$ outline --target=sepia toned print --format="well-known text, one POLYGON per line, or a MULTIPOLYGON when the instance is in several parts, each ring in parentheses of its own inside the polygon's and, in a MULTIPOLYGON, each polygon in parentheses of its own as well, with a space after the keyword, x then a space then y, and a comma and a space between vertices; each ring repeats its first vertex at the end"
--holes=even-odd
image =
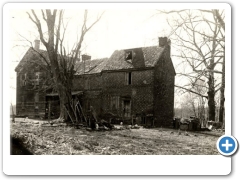
POLYGON ((11 87, 17 97, 12 98, 11 107, 11 155, 130 155, 217 155, 216 141, 225 131, 225 18, 225 11, 221 9, 207 10, 202 9, 158 10, 105 10, 96 11, 90 10, 42 10, 11 11, 13 27, 18 24, 14 19, 18 14, 25 18, 21 21, 29 23, 29 33, 16 32, 13 51, 20 54, 17 62, 13 63, 16 75, 11 75, 16 82, 16 87, 11 87), (160 18, 161 26, 157 25, 160 18))

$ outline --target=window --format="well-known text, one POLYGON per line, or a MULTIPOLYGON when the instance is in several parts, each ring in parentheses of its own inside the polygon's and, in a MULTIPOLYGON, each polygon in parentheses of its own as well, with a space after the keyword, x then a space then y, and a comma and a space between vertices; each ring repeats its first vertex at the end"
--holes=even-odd
POLYGON ((20 79, 20 86, 24 86, 28 83, 26 82, 27 80, 27 73, 23 73, 25 74, 21 74, 20 79))
POLYGON ((125 55, 126 55, 125 58, 128 62, 130 60, 131 62, 132 58, 132 51, 127 51, 125 55))
POLYGON ((132 72, 127 72, 125 75, 126 86, 127 85, 131 85, 132 83, 132 72))
POLYGON ((136 57, 136 53, 134 51, 130 50, 129 51, 125 51, 125 59, 127 62, 132 63, 134 58, 136 57))
POLYGON ((35 85, 39 85, 40 76, 40 72, 36 72, 35 75, 35 85))
POLYGON ((111 103, 110 101, 111 106, 111 110, 117 110, 119 107, 119 96, 112 96, 111 99, 111 103))

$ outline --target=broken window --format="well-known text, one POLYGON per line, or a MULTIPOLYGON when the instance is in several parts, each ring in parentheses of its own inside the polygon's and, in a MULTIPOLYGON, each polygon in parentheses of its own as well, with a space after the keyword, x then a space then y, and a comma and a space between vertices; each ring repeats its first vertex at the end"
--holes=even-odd
POLYGON ((125 75, 125 79, 126 85, 131 85, 132 83, 132 72, 127 72, 125 75))
POLYGON ((126 54, 125 58, 128 62, 129 59, 131 62, 132 58, 132 51, 127 51, 126 54))
POLYGON ((130 63, 133 63, 133 59, 135 59, 136 55, 136 53, 135 52, 131 50, 127 50, 126 52, 125 50, 125 60, 130 63))

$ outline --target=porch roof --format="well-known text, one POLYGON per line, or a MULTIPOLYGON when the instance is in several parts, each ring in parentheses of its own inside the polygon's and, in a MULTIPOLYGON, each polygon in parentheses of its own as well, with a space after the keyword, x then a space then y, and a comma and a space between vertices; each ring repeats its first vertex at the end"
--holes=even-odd
MULTIPOLYGON (((83 91, 74 91, 73 90, 72 95, 82 95, 83 93, 83 91)), ((58 96, 58 93, 50 93, 48 94, 45 95, 50 97, 53 96, 58 96)))

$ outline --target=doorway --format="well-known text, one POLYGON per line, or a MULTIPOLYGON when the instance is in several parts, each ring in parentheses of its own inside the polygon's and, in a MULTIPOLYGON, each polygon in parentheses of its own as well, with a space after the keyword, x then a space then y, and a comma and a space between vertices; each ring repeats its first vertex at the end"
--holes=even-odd
POLYGON ((123 103, 123 113, 125 118, 130 118, 131 116, 131 101, 129 100, 124 100, 123 103))

